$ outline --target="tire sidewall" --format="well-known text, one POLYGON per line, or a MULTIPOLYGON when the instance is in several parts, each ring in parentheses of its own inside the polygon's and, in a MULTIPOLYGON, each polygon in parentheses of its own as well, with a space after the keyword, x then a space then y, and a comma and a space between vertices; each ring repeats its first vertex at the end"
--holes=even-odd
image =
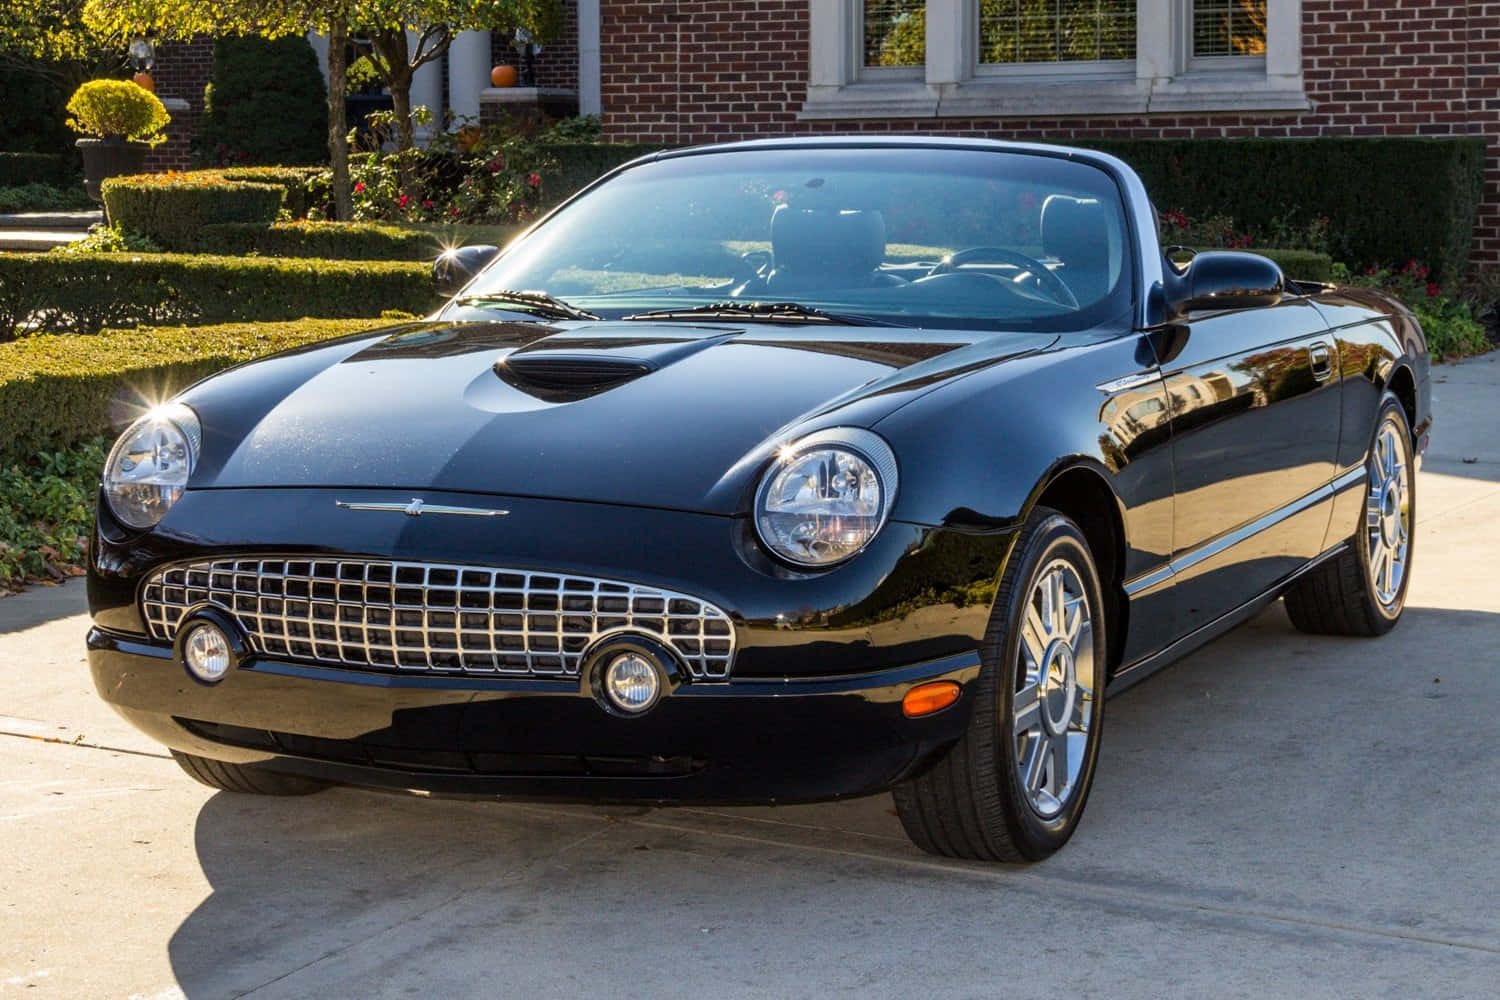
POLYGON ((1049 513, 1017 557, 1021 560, 1012 586, 1002 594, 993 612, 995 624, 1003 628, 998 641, 986 643, 985 668, 993 695, 975 708, 987 712, 983 722, 992 728, 994 774, 1012 840, 1027 856, 1042 858, 1064 845, 1079 821, 1091 789, 1102 737, 1107 641, 1102 590, 1087 543, 1074 523, 1061 514, 1049 513), (1077 787, 1057 816, 1045 818, 1033 811, 1017 772, 1013 709, 1017 673, 1020 669, 1020 622, 1041 568, 1062 557, 1075 569, 1086 591, 1093 623, 1094 654, 1096 666, 1093 717, 1077 787))

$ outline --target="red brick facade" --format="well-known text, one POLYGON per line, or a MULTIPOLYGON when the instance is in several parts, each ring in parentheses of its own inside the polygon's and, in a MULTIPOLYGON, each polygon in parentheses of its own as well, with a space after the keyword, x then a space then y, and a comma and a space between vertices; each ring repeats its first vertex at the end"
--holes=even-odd
MULTIPOLYGON (((558 88, 576 91, 578 70, 578 9, 576 0, 563 0, 564 18, 559 36, 545 46, 534 62, 538 86, 544 88, 558 88)), ((491 47, 494 63, 515 65, 517 56, 511 31, 496 28, 491 31, 491 47)))
POLYGON ((189 111, 170 110, 172 119, 167 128, 168 141, 155 149, 147 156, 146 166, 148 170, 187 169, 191 166, 191 138, 196 132, 202 117, 204 90, 212 75, 213 44, 211 39, 202 38, 189 43, 169 43, 158 46, 156 65, 152 73, 157 95, 164 99, 182 99, 189 103, 189 111))
MULTIPOLYGON (((1491 140, 1490 162, 1474 247, 1475 260, 1500 264, 1500 33, 1500 3, 1457 3, 1450 0, 1303 0, 1302 68, 1311 111, 1297 112, 1085 117, 798 121, 806 89, 809 57, 808 0, 603 0, 601 7, 601 85, 606 137, 612 140, 687 143, 810 132, 926 132, 1040 140, 1104 137, 1197 137, 1359 135, 1484 135, 1491 140)), ((1414 178, 1413 196, 1419 196, 1420 179, 1414 178)))

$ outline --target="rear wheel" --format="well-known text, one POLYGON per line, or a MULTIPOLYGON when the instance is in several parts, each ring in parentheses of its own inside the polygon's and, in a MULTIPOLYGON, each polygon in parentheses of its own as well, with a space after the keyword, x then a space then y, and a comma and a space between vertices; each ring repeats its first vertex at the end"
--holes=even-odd
POLYGON ((969 726, 965 734, 938 762, 892 790, 900 819, 913 842, 930 853, 973 860, 1028 861, 1043 859, 1065 844, 1079 821, 1093 780, 1101 734, 1106 638, 1101 587, 1086 540, 1074 522, 1058 512, 1039 508, 1027 520, 1000 585, 983 648, 969 726))
POLYGON ((1358 636, 1379 636, 1394 627, 1403 612, 1411 565, 1415 503, 1412 439, 1404 410, 1394 395, 1386 394, 1367 457, 1365 501, 1352 543, 1346 551, 1294 582, 1283 597, 1290 621, 1300 630, 1308 633, 1358 636))
POLYGON ((171 756, 187 774, 201 783, 215 789, 239 793, 275 796, 297 796, 310 794, 326 789, 329 783, 299 776, 274 773, 255 768, 210 759, 172 749, 171 756))

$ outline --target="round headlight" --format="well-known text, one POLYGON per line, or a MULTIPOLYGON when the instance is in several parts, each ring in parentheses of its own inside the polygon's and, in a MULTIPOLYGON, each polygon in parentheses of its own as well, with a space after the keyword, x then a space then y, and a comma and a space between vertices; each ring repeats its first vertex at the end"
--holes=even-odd
POLYGON ((782 449, 776 461, 766 473, 757 492, 755 521, 759 537, 776 555, 800 565, 827 566, 849 558, 864 548, 883 527, 896 493, 896 461, 888 445, 874 433, 854 428, 836 428, 811 435, 782 449))
POLYGON ((194 411, 182 404, 168 404, 152 410, 133 424, 115 444, 107 460, 102 479, 105 496, 113 515, 130 528, 143 529, 155 526, 181 497, 196 462, 201 439, 201 428, 194 411))

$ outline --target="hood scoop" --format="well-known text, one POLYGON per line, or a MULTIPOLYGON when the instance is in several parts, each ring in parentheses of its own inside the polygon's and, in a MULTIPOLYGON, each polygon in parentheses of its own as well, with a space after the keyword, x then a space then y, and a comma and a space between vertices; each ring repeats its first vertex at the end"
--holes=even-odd
POLYGON ((642 361, 586 355, 572 355, 544 352, 528 356, 523 352, 516 352, 495 363, 494 371, 506 383, 543 401, 556 403, 577 401, 604 392, 656 370, 655 366, 642 361))
POLYGON ((504 355, 494 366, 495 373, 507 384, 545 402, 557 403, 572 402, 594 396, 656 371, 736 335, 703 336, 703 330, 687 330, 667 336, 643 336, 639 329, 632 329, 629 335, 555 335, 504 355))

